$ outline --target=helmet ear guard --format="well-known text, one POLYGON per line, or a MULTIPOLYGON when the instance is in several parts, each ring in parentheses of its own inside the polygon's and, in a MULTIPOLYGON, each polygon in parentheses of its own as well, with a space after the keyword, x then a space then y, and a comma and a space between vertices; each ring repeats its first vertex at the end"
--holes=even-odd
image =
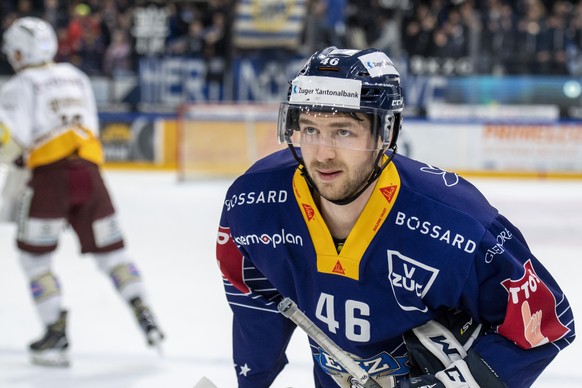
POLYGON ((381 137, 384 149, 394 149, 400 132, 402 121, 402 114, 399 112, 392 113, 387 113, 383 120, 382 133, 382 137, 381 137))
POLYGON ((293 131, 299 128, 294 128, 295 124, 298 121, 289 116, 293 115, 288 111, 288 107, 284 104, 281 104, 279 108, 278 118, 277 133, 277 139, 279 144, 291 143, 290 137, 291 138, 293 131))

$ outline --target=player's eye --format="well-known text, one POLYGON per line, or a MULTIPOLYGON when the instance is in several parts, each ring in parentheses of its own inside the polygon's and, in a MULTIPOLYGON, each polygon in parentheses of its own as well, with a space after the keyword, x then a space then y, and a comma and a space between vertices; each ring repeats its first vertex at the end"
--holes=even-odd
POLYGON ((347 129, 339 129, 337 132, 338 136, 341 137, 348 137, 353 135, 353 132, 347 129))
POLYGON ((303 129, 303 133, 307 135, 313 135, 318 134, 318 130, 316 128, 312 127, 306 127, 304 128, 303 129))

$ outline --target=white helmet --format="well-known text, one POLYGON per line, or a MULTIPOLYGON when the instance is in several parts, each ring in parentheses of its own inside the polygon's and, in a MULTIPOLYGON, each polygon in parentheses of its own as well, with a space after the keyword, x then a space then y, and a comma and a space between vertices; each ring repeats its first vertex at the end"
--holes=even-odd
POLYGON ((52 61, 57 51, 58 46, 56 34, 52 26, 47 22, 39 18, 33 17, 24 17, 16 20, 10 26, 4 33, 2 50, 6 55, 11 66, 17 71, 26 66, 37 65, 52 61), (17 50, 21 53, 19 61, 17 60, 16 55, 17 50))

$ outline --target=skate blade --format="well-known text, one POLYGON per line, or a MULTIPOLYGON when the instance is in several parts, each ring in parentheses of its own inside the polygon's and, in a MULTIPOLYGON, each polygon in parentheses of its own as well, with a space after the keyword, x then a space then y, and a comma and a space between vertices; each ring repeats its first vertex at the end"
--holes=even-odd
POLYGON ((163 357, 163 350, 161 345, 163 341, 164 337, 162 333, 158 330, 151 330, 147 335, 147 340, 149 345, 155 347, 157 350, 159 355, 163 357))
POLYGON ((53 367, 69 367, 70 365, 68 354, 66 351, 62 350, 49 349, 44 351, 36 352, 31 352, 31 362, 36 365, 46 366, 53 367))

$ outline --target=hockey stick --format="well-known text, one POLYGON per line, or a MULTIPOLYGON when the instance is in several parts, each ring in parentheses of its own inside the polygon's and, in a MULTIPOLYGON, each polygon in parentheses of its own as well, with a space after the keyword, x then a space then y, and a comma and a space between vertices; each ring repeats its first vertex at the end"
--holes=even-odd
MULTIPOLYGON (((358 384, 357 386, 365 388, 382 388, 371 376, 344 351, 335 343, 319 328, 306 316, 290 298, 284 298, 278 305, 278 309, 285 317, 290 319, 298 326, 330 355, 356 380, 352 382, 358 384)), ((395 387, 395 383, 393 377, 389 387, 395 387)))

